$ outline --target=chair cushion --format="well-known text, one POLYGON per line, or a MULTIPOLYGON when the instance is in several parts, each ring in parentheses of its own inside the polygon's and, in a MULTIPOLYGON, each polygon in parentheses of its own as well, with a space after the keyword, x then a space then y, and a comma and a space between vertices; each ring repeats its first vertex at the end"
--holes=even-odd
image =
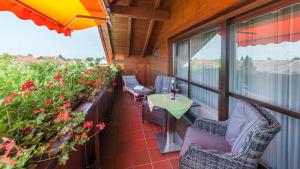
POLYGON ((189 127, 186 132, 186 133, 183 145, 181 150, 180 155, 182 155, 186 153, 188 149, 190 144, 196 144, 207 149, 220 151, 223 152, 230 152, 231 150, 231 146, 226 142, 225 138, 215 135, 213 135, 209 133, 199 129, 195 128, 189 127))
MULTIPOLYGON (((258 112, 258 110, 248 103, 240 100, 238 100, 236 106, 230 116, 225 137, 226 141, 233 147, 237 138, 238 138, 240 134, 244 135, 245 134, 241 132, 243 131, 247 131, 253 129, 250 127, 252 127, 258 124, 262 125, 263 124, 267 124, 267 120, 258 112), (247 124, 251 122, 255 124, 248 124, 250 125, 247 124)), ((238 141, 240 146, 240 141, 244 141, 245 139, 246 138, 241 136, 240 140, 238 141)))
POLYGON ((134 75, 129 75, 131 76, 124 76, 122 77, 126 86, 132 85, 136 86, 140 84, 139 83, 134 75))
POLYGON ((241 132, 237 138, 236 139, 232 147, 231 152, 236 154, 241 153, 243 144, 247 141, 247 137, 250 132, 256 127, 263 126, 263 125, 267 125, 267 121, 263 120, 265 119, 260 119, 252 120, 245 125, 243 127, 241 132))

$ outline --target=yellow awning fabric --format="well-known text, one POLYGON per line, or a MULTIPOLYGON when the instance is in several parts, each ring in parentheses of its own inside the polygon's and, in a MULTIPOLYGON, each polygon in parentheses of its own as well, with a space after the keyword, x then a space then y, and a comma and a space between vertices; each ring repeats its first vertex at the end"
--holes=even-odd
POLYGON ((51 30, 55 30, 59 33, 62 33, 70 37, 71 31, 75 30, 79 30, 91 27, 105 23, 108 19, 105 12, 105 7, 102 5, 101 0, 1 0, 0 5, 0 11, 10 11, 12 12, 21 19, 28 19, 33 20, 34 23, 39 26, 47 26, 51 30))

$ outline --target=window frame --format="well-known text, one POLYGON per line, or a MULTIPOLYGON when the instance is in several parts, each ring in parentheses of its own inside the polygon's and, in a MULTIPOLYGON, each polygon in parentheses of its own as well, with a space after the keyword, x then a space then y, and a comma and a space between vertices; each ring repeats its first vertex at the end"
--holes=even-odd
MULTIPOLYGON (((174 76, 177 79, 188 83, 188 95, 190 98, 190 86, 193 85, 217 94, 219 95, 219 105, 218 116, 219 120, 223 121, 228 119, 229 109, 229 98, 231 97, 243 100, 263 107, 295 118, 300 120, 300 113, 286 108, 271 104, 257 99, 251 98, 229 91, 229 86, 230 80, 229 75, 230 61, 229 52, 231 39, 230 38, 230 25, 235 23, 244 21, 273 11, 299 3, 299 1, 295 0, 285 0, 281 1, 273 1, 255 6, 256 7, 247 7, 247 4, 241 4, 240 11, 236 10, 230 11, 225 11, 202 22, 196 25, 185 31, 181 32, 174 36, 169 39, 169 47, 171 52, 169 52, 169 56, 173 61, 170 66, 173 70, 170 74, 174 76), (221 66, 219 76, 219 89, 217 89, 203 85, 191 82, 190 75, 190 38, 196 35, 209 30, 214 29, 220 27, 221 35, 221 66), (174 67, 177 65, 174 62, 174 54, 173 44, 181 40, 189 38, 189 47, 188 80, 176 77, 174 73, 174 67)), ((187 113, 186 115, 190 120, 194 120, 197 117, 192 117, 191 113, 187 113)))
MULTIPOLYGON (((204 28, 190 34, 189 34, 183 38, 175 40, 172 41, 172 47, 173 47, 172 51, 175 52, 172 54, 173 66, 172 64, 173 69, 172 76, 173 76, 178 80, 185 82, 188 84, 188 97, 191 98, 191 86, 195 86, 213 93, 217 94, 219 99, 219 105, 218 114, 219 120, 220 118, 220 110, 222 111, 224 109, 220 109, 220 103, 220 99, 222 92, 220 89, 222 85, 221 84, 221 74, 222 69, 220 67, 219 78, 219 87, 217 88, 211 87, 198 83, 192 81, 191 78, 191 38, 198 36, 203 33, 218 29, 221 33, 222 34, 223 25, 222 24, 218 24, 213 26, 208 27, 204 27, 204 28), (177 44, 188 39, 188 76, 187 80, 177 76, 176 75, 177 57, 176 59, 178 50, 177 45, 177 44)), ((195 120, 196 116, 189 112, 186 116, 191 120, 195 120)), ((221 36, 221 47, 222 49, 223 47, 223 36, 221 36)), ((223 52, 221 48, 221 60, 222 60, 222 58, 223 52)))

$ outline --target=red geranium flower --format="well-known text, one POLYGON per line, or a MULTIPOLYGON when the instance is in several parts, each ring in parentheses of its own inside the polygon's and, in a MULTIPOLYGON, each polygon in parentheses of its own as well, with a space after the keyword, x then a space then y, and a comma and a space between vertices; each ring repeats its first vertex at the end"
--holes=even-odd
POLYGON ((18 93, 14 93, 16 92, 12 93, 2 102, 3 105, 7 105, 10 104, 13 99, 17 96, 18 96, 18 93))
POLYGON ((86 139, 84 138, 88 138, 88 137, 87 133, 82 133, 81 136, 81 138, 86 139))
POLYGON ((41 113, 45 112, 45 109, 41 108, 40 107, 40 111, 41 113))
POLYGON ((60 121, 66 121, 70 118, 70 114, 67 112, 60 112, 57 117, 57 120, 60 121))
POLYGON ((59 81, 60 80, 62 76, 61 71, 57 71, 59 72, 57 74, 54 78, 55 81, 59 81))
POLYGON ((30 80, 28 80, 22 85, 20 90, 23 91, 27 90, 31 91, 35 89, 35 85, 34 81, 30 80))
POLYGON ((91 86, 92 86, 94 82, 92 81, 94 80, 88 80, 87 84, 91 86))
POLYGON ((66 103, 62 106, 62 110, 63 108, 65 110, 70 108, 71 104, 70 103, 66 103))
POLYGON ((93 121, 86 121, 88 122, 84 122, 83 127, 86 128, 92 128, 93 126, 93 121))
POLYGON ((52 104, 52 100, 50 99, 46 99, 45 101, 45 105, 48 106, 51 104, 52 104))
POLYGON ((28 127, 26 127, 21 130, 27 135, 31 134, 30 133, 30 128, 28 127))
POLYGON ((97 80, 96 81, 93 85, 94 88, 99 88, 100 86, 100 80, 99 79, 97 80))
POLYGON ((86 70, 85 73, 87 75, 89 75, 91 72, 91 70, 86 70))
POLYGON ((78 82, 79 84, 83 84, 84 82, 84 80, 83 79, 79 79, 78 82))
POLYGON ((63 100, 65 99, 65 96, 60 96, 60 99, 63 100))

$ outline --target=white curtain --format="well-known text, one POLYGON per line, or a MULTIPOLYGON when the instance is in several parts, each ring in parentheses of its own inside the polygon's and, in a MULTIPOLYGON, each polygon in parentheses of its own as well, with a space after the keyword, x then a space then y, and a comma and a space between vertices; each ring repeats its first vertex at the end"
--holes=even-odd
POLYGON ((192 81, 199 84, 205 85, 209 87, 218 88, 219 86, 219 73, 220 69, 221 51, 221 37, 219 33, 219 29, 215 29, 217 30, 212 30, 202 33, 191 38, 191 81, 192 81))
POLYGON ((177 51, 175 57, 175 65, 176 63, 175 72, 175 76, 179 77, 183 79, 188 80, 188 54, 189 48, 188 50, 189 45, 189 41, 187 40, 183 40, 185 41, 178 42, 176 47, 177 51))
MULTIPOLYGON (((300 22, 296 21, 300 16, 300 5, 293 6, 260 16, 241 23, 236 23, 231 26, 231 44, 230 86, 230 91, 252 98, 295 111, 300 113, 300 39, 296 29, 300 26, 300 22), (259 32, 267 28, 267 32, 263 33, 259 32)), ((300 120, 284 115, 279 112, 273 112, 269 110, 278 120, 282 124, 282 129, 269 146, 262 159, 269 166, 276 169, 300 169, 300 149, 299 145, 300 139, 300 120)), ((231 109, 234 103, 233 99, 231 99, 231 109)))

